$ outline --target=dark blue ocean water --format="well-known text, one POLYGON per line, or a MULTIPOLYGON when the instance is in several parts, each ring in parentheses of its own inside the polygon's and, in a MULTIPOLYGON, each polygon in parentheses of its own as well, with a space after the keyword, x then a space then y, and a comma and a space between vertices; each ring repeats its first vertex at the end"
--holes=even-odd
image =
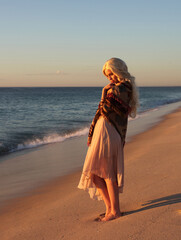
MULTIPOLYGON (((53 87, 51 88, 0 88, 0 155, 27 148, 36 147, 40 145, 56 142, 61 142, 68 138, 81 135, 87 134, 89 126, 93 118, 99 102, 100 100, 102 88, 100 87, 53 87)), ((140 105, 138 112, 141 116, 142 112, 157 108, 163 105, 179 101, 181 101, 181 87, 139 87, 140 105)))

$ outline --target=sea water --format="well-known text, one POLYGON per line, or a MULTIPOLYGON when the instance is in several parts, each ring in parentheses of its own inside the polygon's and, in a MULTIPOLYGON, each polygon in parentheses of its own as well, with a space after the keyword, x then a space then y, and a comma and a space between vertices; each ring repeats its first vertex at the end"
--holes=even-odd
MULTIPOLYGON (((76 136, 85 135, 88 133, 89 126, 97 109, 99 101, 100 101, 102 88, 100 87, 39 87, 33 88, 0 88, 0 156, 6 154, 24 149, 37 147, 41 145, 57 142, 61 142, 65 140, 76 136)), ((143 113, 155 110, 162 106, 172 103, 181 101, 181 87, 139 87, 140 109, 139 107, 137 117, 143 116, 143 113)))

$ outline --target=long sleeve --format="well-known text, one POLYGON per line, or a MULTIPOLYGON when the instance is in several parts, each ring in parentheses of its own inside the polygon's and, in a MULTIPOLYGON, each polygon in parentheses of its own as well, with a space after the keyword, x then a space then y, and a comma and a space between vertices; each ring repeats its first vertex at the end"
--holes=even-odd
POLYGON ((100 105, 101 107, 102 102, 100 102, 97 110, 93 120, 90 126, 88 137, 88 142, 90 145, 92 138, 93 134, 96 123, 101 114, 100 107, 101 109, 100 105))

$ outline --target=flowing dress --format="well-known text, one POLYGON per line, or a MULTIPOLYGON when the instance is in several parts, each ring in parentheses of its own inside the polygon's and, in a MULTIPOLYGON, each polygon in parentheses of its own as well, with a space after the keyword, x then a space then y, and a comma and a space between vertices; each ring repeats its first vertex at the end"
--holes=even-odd
POLYGON ((123 193, 124 179, 124 159, 123 144, 120 136, 115 127, 102 116, 100 116, 97 122, 95 127, 94 132, 92 139, 91 144, 88 149, 84 164, 82 174, 78 186, 79 189, 83 189, 87 191, 92 199, 103 200, 97 189, 93 181, 93 176, 94 174, 104 179, 110 179, 118 182, 119 192, 123 193))

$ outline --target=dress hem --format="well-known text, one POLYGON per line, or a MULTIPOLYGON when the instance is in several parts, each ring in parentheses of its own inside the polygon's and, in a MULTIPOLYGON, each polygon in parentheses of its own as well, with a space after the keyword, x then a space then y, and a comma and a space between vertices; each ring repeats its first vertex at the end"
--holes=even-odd
MULTIPOLYGON (((97 187, 96 186, 93 182, 92 180, 92 176, 95 175, 101 178, 106 179, 111 179, 113 181, 118 181, 115 179, 107 177, 105 178, 102 177, 98 174, 91 172, 90 174, 89 172, 89 177, 83 173, 82 173, 80 181, 77 187, 79 189, 81 189, 89 193, 91 199, 96 200, 103 200, 103 199, 99 192, 98 191, 97 187)), ((122 186, 118 186, 119 192, 119 193, 123 193, 123 191, 124 185, 120 185, 122 186)))

